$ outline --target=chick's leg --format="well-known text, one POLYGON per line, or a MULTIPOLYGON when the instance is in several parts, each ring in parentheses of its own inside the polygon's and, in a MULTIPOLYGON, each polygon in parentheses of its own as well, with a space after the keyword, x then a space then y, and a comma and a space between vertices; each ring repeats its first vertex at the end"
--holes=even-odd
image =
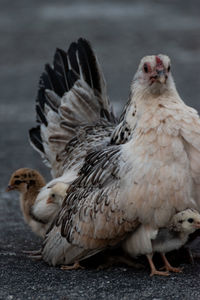
POLYGON ((168 271, 158 271, 155 266, 152 259, 153 258, 153 254, 147 254, 146 256, 148 260, 151 270, 151 272, 150 276, 152 277, 153 275, 168 276, 170 275, 168 271))
POLYGON ((164 253, 161 253, 161 256, 165 264, 165 266, 161 269, 165 268, 164 269, 168 271, 175 272, 179 273, 182 272, 183 268, 179 268, 173 267, 171 265, 167 259, 164 253))

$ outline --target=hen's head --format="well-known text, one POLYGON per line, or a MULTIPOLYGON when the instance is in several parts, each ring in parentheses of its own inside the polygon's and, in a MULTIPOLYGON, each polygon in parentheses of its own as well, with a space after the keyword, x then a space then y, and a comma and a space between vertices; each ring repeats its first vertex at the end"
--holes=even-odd
POLYGON ((17 170, 11 175, 7 189, 7 191, 16 190, 23 193, 27 191, 30 187, 39 188, 43 187, 45 184, 44 178, 40 175, 40 173, 35 170, 27 168, 21 168, 17 170))
POLYGON ((161 93, 169 87, 171 77, 171 65, 169 57, 165 55, 160 54, 158 55, 146 56, 142 58, 135 76, 134 81, 135 83, 139 83, 142 87, 143 89, 148 90, 152 93, 155 94, 159 94, 161 93))

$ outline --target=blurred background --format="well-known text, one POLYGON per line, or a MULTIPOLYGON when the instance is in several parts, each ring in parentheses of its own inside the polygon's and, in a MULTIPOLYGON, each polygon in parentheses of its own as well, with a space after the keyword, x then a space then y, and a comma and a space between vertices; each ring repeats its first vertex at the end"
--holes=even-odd
MULTIPOLYGON (((128 97, 130 83, 142 56, 161 53, 169 55, 172 61, 172 70, 179 93, 186 103, 194 107, 200 112, 200 0, 194 0, 159 0, 110 0, 106 1, 88 0, 61 0, 57 1, 49 0, 21 0, 17 1, 5 0, 0 0, 0 154, 0 208, 1 212, 0 216, 1 232, 4 232, 3 243, 7 245, 5 249, 12 249, 16 241, 13 235, 17 235, 21 245, 25 245, 29 230, 24 223, 19 208, 18 197, 16 193, 6 194, 5 190, 11 173, 19 167, 29 167, 39 169, 44 176, 49 179, 49 171, 43 164, 39 155, 30 147, 28 139, 28 130, 35 125, 35 100, 37 92, 39 78, 45 63, 52 61, 56 47, 67 49, 71 42, 83 37, 88 39, 95 50, 107 81, 108 93, 115 110, 119 114, 128 97), (26 231, 26 240, 23 236, 26 231)), ((33 240, 33 235, 30 235, 28 243, 33 240)))

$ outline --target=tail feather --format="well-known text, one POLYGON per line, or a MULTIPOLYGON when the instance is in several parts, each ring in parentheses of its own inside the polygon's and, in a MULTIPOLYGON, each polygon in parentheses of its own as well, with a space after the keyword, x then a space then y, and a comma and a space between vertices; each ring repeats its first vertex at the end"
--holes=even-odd
POLYGON ((57 48, 56 52, 54 56, 54 68, 57 72, 57 74, 59 74, 62 79, 63 86, 65 87, 65 91, 68 91, 70 89, 68 83, 67 76, 67 72, 69 69, 68 61, 67 57, 67 53, 61 49, 57 48))
POLYGON ((104 77, 99 65, 96 57, 88 41, 81 38, 78 41, 71 44, 67 52, 60 49, 56 50, 52 67, 48 64, 45 65, 45 70, 40 78, 39 89, 36 100, 36 109, 37 121, 40 127, 40 136, 42 140, 43 148, 34 135, 34 130, 29 131, 31 143, 49 162, 51 166, 55 165, 57 154, 63 150, 71 138, 76 135, 76 127, 88 124, 92 125, 99 120, 103 119, 112 123, 116 123, 116 119, 113 113, 112 108, 107 97, 106 88, 104 77), (58 116, 53 118, 53 123, 49 124, 53 112, 58 116), (59 141, 59 135, 61 139, 59 141))
POLYGON ((45 95, 46 102, 49 107, 53 110, 58 113, 58 110, 61 103, 61 98, 56 94, 52 91, 50 90, 46 90, 45 95))
POLYGON ((100 75, 97 61, 94 53, 89 43, 84 39, 80 38, 78 41, 78 54, 79 60, 82 70, 84 70, 84 77, 85 81, 89 84, 92 89, 96 90, 101 94, 102 92, 100 75))
POLYGON ((41 154, 44 153, 44 149, 41 136, 40 130, 40 126, 37 126, 37 127, 30 129, 29 134, 30 140, 32 145, 38 149, 41 153, 41 154))
POLYGON ((60 80, 60 76, 57 72, 57 70, 52 69, 48 63, 47 65, 46 63, 45 70, 48 75, 49 81, 52 87, 51 90, 53 90, 58 96, 62 97, 66 90, 63 84, 61 78, 60 80))
POLYGON ((39 122, 39 123, 43 123, 46 127, 48 124, 48 123, 43 111, 42 112, 41 106, 37 105, 36 106, 37 118, 39 122))
POLYGON ((70 46, 68 50, 68 58, 70 66, 70 69, 74 71, 75 73, 80 75, 79 62, 78 64, 77 55, 77 43, 73 42, 70 46))
POLYGON ((69 86, 69 90, 73 87, 74 83, 79 79, 78 75, 72 70, 69 70, 67 74, 68 84, 69 86))

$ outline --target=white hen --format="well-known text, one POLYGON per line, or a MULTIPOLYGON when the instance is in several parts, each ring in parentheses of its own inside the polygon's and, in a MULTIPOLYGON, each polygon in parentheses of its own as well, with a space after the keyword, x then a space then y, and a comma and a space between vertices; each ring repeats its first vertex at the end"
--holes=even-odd
MULTIPOLYGON (((88 155, 78 177, 70 186, 61 211, 54 225, 46 238, 42 254, 43 259, 49 263, 54 265, 62 263, 69 264, 92 255, 108 246, 116 244, 127 236, 128 232, 134 232, 141 224, 152 227, 156 230, 167 226, 171 218, 176 212, 191 208, 200 209, 200 203, 200 120, 196 111, 184 104, 177 92, 170 70, 171 66, 170 59, 164 55, 147 56, 142 59, 131 86, 130 100, 123 115, 123 120, 117 128, 119 133, 124 128, 129 128, 129 139, 125 144, 112 146, 108 144, 101 150, 93 148, 93 152, 88 155)), ((116 129, 111 139, 117 140, 115 136, 116 129)))

